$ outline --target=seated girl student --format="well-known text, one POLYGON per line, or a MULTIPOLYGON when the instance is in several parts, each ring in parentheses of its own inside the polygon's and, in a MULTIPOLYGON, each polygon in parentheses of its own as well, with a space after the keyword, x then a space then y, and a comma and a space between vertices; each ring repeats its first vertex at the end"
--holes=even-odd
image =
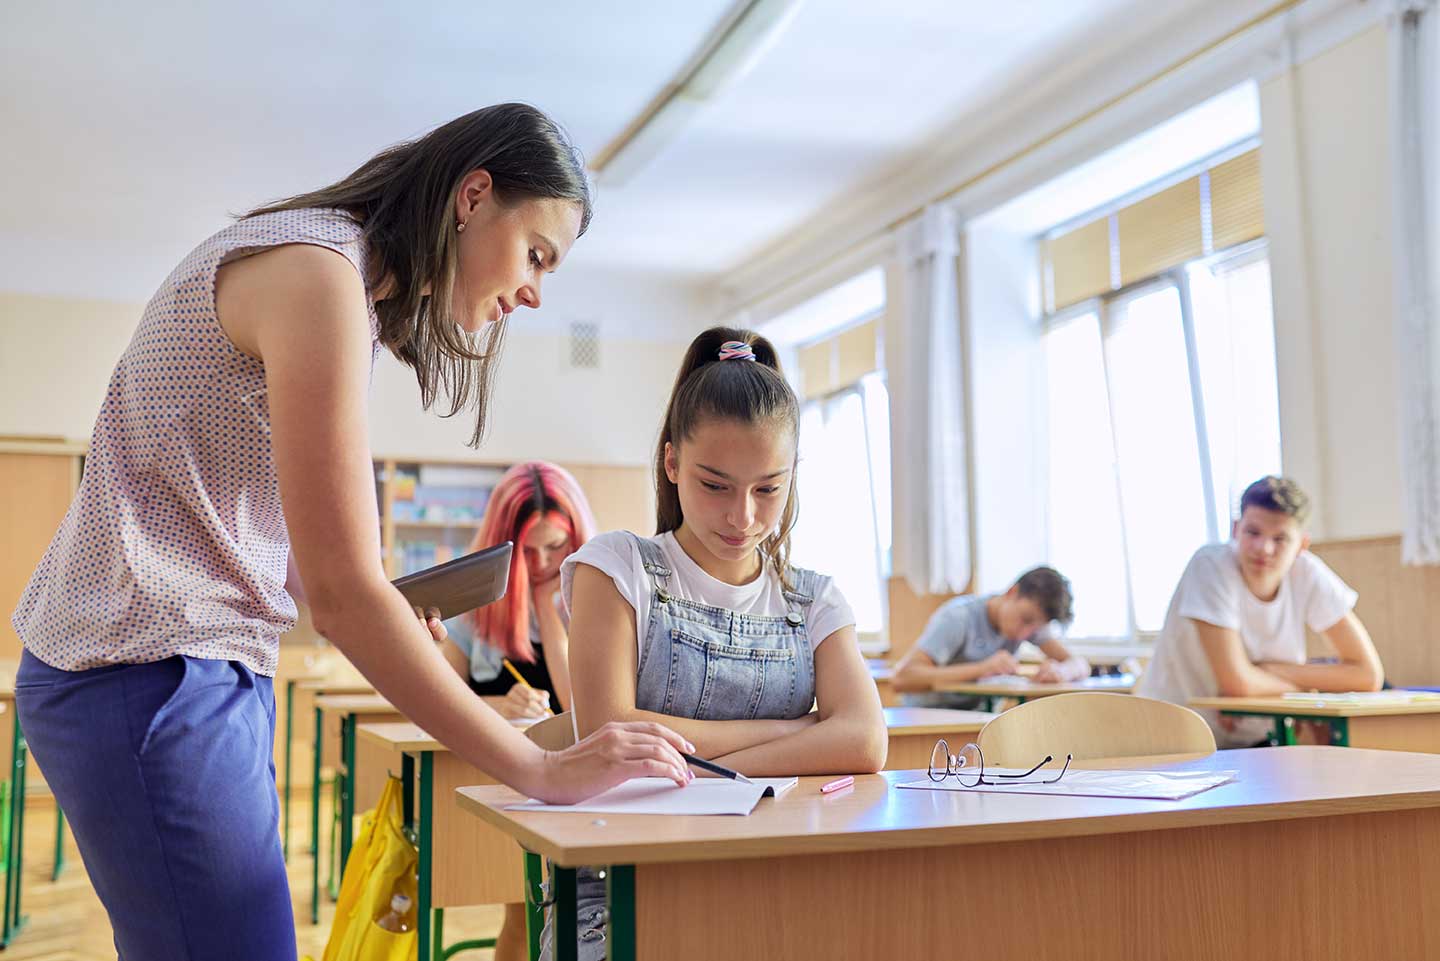
MULTIPOLYGON (((571 698, 567 629, 558 605, 561 562, 593 536, 595 525, 587 500, 574 477, 556 465, 541 460, 516 465, 504 474, 491 493, 480 529, 469 547, 472 552, 509 541, 514 544, 506 596, 500 601, 446 622, 449 643, 442 644, 446 660, 472 690, 508 719, 534 718, 569 707, 571 698), (506 661, 526 679, 521 685, 504 665, 506 661)), ((518 961, 526 956, 526 926, 524 904, 506 904, 503 924, 495 948, 495 961, 518 961)))
MULTIPOLYGON (((878 694, 859 650, 852 611, 829 577, 788 564, 789 537, 799 511, 795 493, 799 408, 769 341, 749 331, 713 327, 692 341, 672 391, 656 454, 657 536, 644 538, 621 530, 597 536, 562 564, 562 590, 571 614, 575 722, 580 737, 612 720, 661 719, 694 744, 698 755, 753 776, 872 773, 883 767, 888 739, 878 694)), ((580 872, 580 958, 604 957, 604 882, 580 872)))
MULTIPOLYGON (((1300 690, 1340 692, 1376 690, 1383 684, 1383 667, 1369 635, 1353 611, 1358 595, 1308 549, 1309 537, 1304 530, 1310 500, 1293 480, 1268 475, 1249 486, 1242 496, 1230 543, 1203 546, 1192 556, 1175 591, 1149 665, 1135 693, 1184 705, 1193 697, 1267 695, 1300 690), (1307 664, 1306 627, 1324 637, 1335 650, 1336 663, 1307 664)), ((1215 731, 1220 747, 1246 747, 1266 743, 1272 723, 1264 718, 1223 719, 1215 711, 1200 711, 1215 731)))
POLYGON ((595 525, 588 502, 576 479, 561 467, 541 460, 518 464, 505 473, 492 491, 481 526, 469 548, 473 552, 509 541, 514 543, 507 594, 501 601, 446 622, 450 642, 444 646, 445 658, 470 688, 508 718, 541 717, 551 709, 564 711, 571 704, 567 628, 559 605, 560 563, 593 537, 595 525), (525 678, 528 688, 503 667, 505 660, 525 678))
POLYGON ((1055 625, 1068 625, 1073 618, 1070 581, 1050 567, 1039 567, 1024 573, 1005 593, 989 595, 963 595, 946 602, 932 616, 917 643, 896 664, 893 684, 908 706, 973 709, 979 706, 979 696, 932 691, 938 681, 965 682, 993 675, 1018 674, 1017 648, 1026 640, 1036 645, 1048 657, 1031 679, 1039 683, 1056 683, 1079 680, 1090 675, 1090 664, 1082 657, 1072 655, 1061 642, 1055 625))

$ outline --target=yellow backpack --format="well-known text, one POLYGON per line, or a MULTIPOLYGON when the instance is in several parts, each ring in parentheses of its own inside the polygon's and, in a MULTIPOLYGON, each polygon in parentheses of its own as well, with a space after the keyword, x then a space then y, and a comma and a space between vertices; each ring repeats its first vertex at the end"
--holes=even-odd
POLYGON ((410 931, 395 934, 380 927, 375 921, 389 910, 393 894, 405 894, 415 906, 417 849, 403 831, 401 780, 390 777, 375 808, 364 814, 359 832, 344 867, 336 912, 322 961, 416 961, 418 953, 418 938, 412 916, 410 931))

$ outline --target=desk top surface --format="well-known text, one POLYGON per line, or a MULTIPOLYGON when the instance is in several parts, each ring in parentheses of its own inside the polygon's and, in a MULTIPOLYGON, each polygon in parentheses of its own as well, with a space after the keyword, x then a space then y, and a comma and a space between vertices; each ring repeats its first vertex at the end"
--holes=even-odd
POLYGON ((383 696, 376 694, 335 694, 318 696, 315 700, 316 707, 328 712, 349 713, 365 713, 389 711, 399 713, 383 696))
POLYGON ((935 684, 934 691, 993 696, 1032 697, 1065 693, 1092 691, 1119 693, 1132 693, 1136 679, 1129 675, 1109 675, 1086 678, 1080 681, 1054 684, 1039 684, 1019 676, 1011 680, 982 680, 963 682, 940 682, 935 684))
POLYGON ((335 694, 361 694, 375 691, 373 685, 362 678, 338 678, 306 675, 298 678, 295 686, 299 691, 316 692, 322 695, 335 694))
POLYGON ((1440 714, 1440 697, 1425 697, 1407 701, 1367 700, 1344 701, 1321 698, 1310 700, 1300 697, 1294 698, 1268 696, 1264 697, 1216 697, 1194 698, 1188 702, 1190 707, 1259 714, 1346 718, 1353 717, 1440 714))
POLYGON ((457 803, 561 865, 698 861, 1032 840, 1419 808, 1440 808, 1440 755, 1315 746, 1226 751, 1207 756, 1173 756, 1086 763, 1085 767, 1120 767, 1145 770, 1238 771, 1237 780, 1180 801, 1167 801, 896 789, 898 783, 926 779, 925 771, 896 771, 857 777, 854 788, 823 796, 818 789, 831 777, 804 777, 785 797, 763 799, 750 816, 654 816, 504 811, 503 806, 523 799, 515 791, 500 785, 460 788, 457 803))
MULTIPOLYGON (((397 751, 412 753, 431 751, 448 754, 449 749, 418 726, 408 721, 370 722, 356 726, 358 737, 397 751)), ((545 718, 528 718, 509 721, 511 725, 523 730, 545 718)))
POLYGON ((954 733, 977 733, 986 723, 997 715, 988 712, 922 707, 888 707, 883 709, 890 736, 920 735, 954 733))

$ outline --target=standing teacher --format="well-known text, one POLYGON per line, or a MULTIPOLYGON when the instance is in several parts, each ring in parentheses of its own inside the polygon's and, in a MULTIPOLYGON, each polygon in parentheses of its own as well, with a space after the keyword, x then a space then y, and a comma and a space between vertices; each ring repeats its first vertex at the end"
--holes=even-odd
POLYGON ((273 758, 274 686, 280 636, 296 622, 295 596, 308 602, 314 623, 401 712, 466 760, 533 798, 576 801, 638 774, 689 780, 679 735, 653 724, 612 724, 564 752, 542 752, 469 691, 431 642, 444 632, 433 618, 428 631, 383 573, 367 422, 367 394, 374 358, 383 346, 414 370, 425 407, 445 394, 451 413, 473 407, 478 445, 506 316, 517 307, 539 307, 542 277, 557 268, 591 217, 590 189, 578 153, 548 116, 523 104, 481 109, 379 154, 339 183, 256 210, 201 244, 163 282, 116 367, 95 425, 81 488, 12 616, 24 646, 15 696, 24 734, 73 830, 91 879, 108 912, 121 961, 248 961, 296 957, 292 905, 279 839, 273 758))

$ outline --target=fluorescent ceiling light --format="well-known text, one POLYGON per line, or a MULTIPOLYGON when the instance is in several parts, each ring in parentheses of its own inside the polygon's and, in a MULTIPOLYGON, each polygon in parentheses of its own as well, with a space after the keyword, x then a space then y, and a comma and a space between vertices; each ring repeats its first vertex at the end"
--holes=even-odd
POLYGON ((660 93, 622 134, 600 151, 590 166, 602 182, 615 185, 626 182, 664 149, 700 108, 750 71, 778 38, 798 10, 802 0, 745 0, 721 29, 707 43, 696 58, 660 93))

